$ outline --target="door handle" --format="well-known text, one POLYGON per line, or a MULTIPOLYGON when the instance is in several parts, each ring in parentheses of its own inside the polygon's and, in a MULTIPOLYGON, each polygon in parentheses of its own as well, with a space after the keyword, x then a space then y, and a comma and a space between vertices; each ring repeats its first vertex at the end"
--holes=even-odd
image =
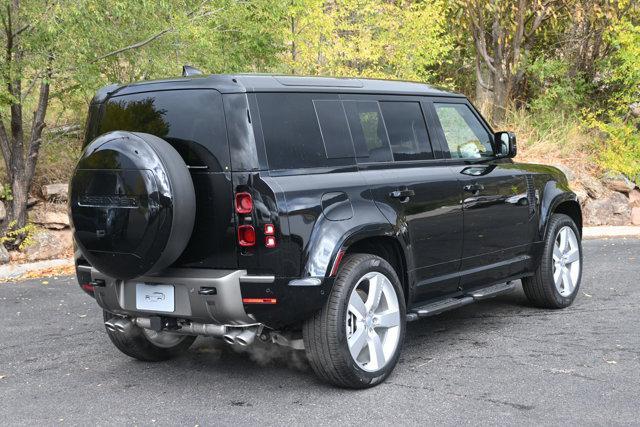
POLYGON ((484 186, 481 184, 476 184, 468 184, 463 187, 464 191, 470 192, 472 193, 476 193, 480 191, 484 190, 484 186))
POLYGON ((404 190, 395 190, 388 194, 392 198, 400 199, 400 201, 404 203, 404 202, 408 201, 410 197, 414 196, 415 194, 414 190, 406 189, 402 189, 404 190))

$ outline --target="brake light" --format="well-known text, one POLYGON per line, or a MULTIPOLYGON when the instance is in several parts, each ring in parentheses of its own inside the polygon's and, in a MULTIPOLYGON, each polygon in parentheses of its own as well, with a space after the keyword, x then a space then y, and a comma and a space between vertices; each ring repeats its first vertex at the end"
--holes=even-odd
POLYGON ((246 192, 241 192, 236 194, 235 199, 235 209, 238 214, 246 214, 251 213, 253 207, 253 203, 251 194, 246 192))
POLYGON ((272 224, 265 224, 264 229, 264 234, 268 236, 271 236, 275 234, 275 226, 272 224))
POLYGON ((240 246, 247 247, 254 246, 256 242, 256 233, 254 227, 250 225, 240 225, 238 228, 238 243, 240 246))

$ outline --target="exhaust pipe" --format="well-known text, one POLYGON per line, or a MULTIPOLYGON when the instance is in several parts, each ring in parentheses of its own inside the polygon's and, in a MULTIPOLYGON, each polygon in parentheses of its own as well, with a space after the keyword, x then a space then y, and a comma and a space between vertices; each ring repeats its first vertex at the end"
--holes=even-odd
POLYGON ((230 331, 226 333, 222 336, 222 339, 228 344, 232 345, 236 343, 236 337, 240 334, 239 330, 234 328, 230 331))
POLYGON ((251 345, 254 341, 257 333, 257 330, 254 328, 248 328, 246 329, 245 329, 240 333, 236 336, 235 341, 238 344, 242 346, 247 346, 251 345))
POLYGON ((115 318, 111 318, 113 319, 110 319, 104 323, 106 328, 111 332, 117 332, 117 330, 114 323, 117 319, 115 318))
POLYGON ((114 326, 117 331, 122 333, 126 333, 130 331, 133 326, 133 323, 128 319, 124 318, 120 318, 114 322, 114 326))

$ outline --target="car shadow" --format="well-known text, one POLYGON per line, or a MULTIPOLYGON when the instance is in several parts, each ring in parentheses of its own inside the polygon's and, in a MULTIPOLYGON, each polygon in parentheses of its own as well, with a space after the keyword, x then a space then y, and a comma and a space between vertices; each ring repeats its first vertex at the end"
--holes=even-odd
MULTIPOLYGON (((291 384, 302 381, 308 385, 312 384, 321 388, 330 387, 317 379, 307 361, 303 351, 297 351, 276 345, 257 342, 248 347, 230 346, 218 339, 206 338, 199 338, 187 353, 175 361, 165 362, 163 369, 173 370, 175 377, 191 378, 194 373, 214 381, 232 384, 236 381, 263 381, 265 386, 270 386, 278 382, 291 384)), ((434 353, 440 353, 463 340, 470 341, 472 345, 481 347, 487 344, 475 338, 476 333, 489 327, 495 330, 504 327, 516 317, 536 315, 540 310, 530 306, 519 286, 515 291, 509 294, 473 304, 435 316, 408 323, 402 355, 398 366, 401 370, 403 364, 412 364, 430 360, 434 353)))

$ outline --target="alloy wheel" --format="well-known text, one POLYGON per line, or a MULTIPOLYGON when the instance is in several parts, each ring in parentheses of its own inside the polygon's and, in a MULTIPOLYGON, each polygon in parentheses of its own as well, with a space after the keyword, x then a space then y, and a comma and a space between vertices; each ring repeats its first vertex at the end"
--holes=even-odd
POLYGON ((346 318, 346 330, 348 347, 353 359, 361 369, 370 372, 374 372, 383 368, 393 357, 398 346, 400 335, 400 311, 397 294, 390 280, 383 274, 379 272, 370 272, 361 277, 352 291, 349 300, 346 318))
POLYGON ((573 229, 568 226, 564 226, 558 232, 554 243, 553 254, 553 279, 557 290, 563 297, 567 297, 571 295, 575 289, 580 276, 581 263, 580 258, 580 248, 577 237, 573 229))

